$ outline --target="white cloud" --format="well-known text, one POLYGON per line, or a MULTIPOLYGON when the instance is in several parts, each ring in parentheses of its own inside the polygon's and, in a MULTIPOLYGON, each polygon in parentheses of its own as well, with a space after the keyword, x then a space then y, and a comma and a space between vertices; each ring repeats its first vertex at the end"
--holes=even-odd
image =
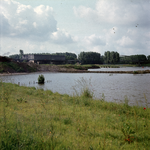
POLYGON ((148 0, 142 1, 142 2, 139 0, 109 0, 99 0, 96 5, 94 10, 88 7, 80 6, 78 8, 76 7, 73 8, 74 12, 75 15, 79 17, 83 18, 87 20, 91 20, 102 25, 103 24, 107 23, 113 25, 111 24, 120 25, 127 25, 125 26, 131 25, 135 25, 138 23, 142 25, 143 26, 148 26, 150 21, 150 16, 149 18, 150 11, 149 6, 150 8, 150 4, 148 0))
POLYGON ((84 39, 84 40, 86 43, 87 44, 93 46, 101 45, 105 45, 106 44, 104 39, 100 36, 97 36, 95 34, 88 36, 87 38, 87 35, 84 39))
POLYGON ((88 17, 89 18, 93 16, 94 15, 96 15, 96 11, 95 11, 90 8, 88 8, 84 6, 79 6, 78 8, 74 6, 73 8, 74 14, 78 17, 84 18, 88 17))
MULTIPOLYGON (((82 6, 76 7, 73 8, 74 13, 77 18, 81 18, 81 20, 87 23, 90 23, 90 25, 97 28, 98 33, 94 32, 92 36, 86 37, 85 38, 86 43, 89 45, 93 45, 93 49, 99 49, 99 52, 108 50, 111 51, 117 51, 121 54, 125 54, 127 51, 132 53, 138 54, 140 50, 142 53, 149 54, 149 47, 148 43, 150 42, 149 32, 150 28, 150 16, 149 18, 150 10, 150 1, 148 0, 143 1, 139 0, 105 0, 98 0, 96 4, 94 9, 93 9, 89 7, 82 6), (95 34, 99 34, 102 39, 105 39, 105 45, 101 45, 101 44, 98 38, 100 36, 94 37, 95 34), (98 44, 99 43, 96 48, 96 43, 98 44)), ((88 46, 87 49, 89 49, 88 46)))
POLYGON ((120 46, 126 47, 131 46, 132 46, 136 43, 128 37, 124 36, 123 35, 122 39, 118 40, 117 43, 121 45, 120 46))
POLYGON ((48 6, 41 5, 34 8, 29 5, 24 5, 18 2, 16 2, 12 0, 5 0, 1 2, 1 10, 2 10, 0 15, 1 19, 0 27, 2 32, 1 34, 6 37, 18 38, 31 39, 29 40, 40 41, 48 41, 53 42, 57 44, 69 44, 73 42, 73 37, 68 33, 63 30, 57 29, 57 22, 54 17, 53 14, 54 14, 53 9, 52 7, 48 6))
POLYGON ((54 19, 53 14, 53 9, 50 7, 41 5, 35 8, 33 8, 29 5, 24 5, 18 2, 17 2, 10 0, 5 0, 1 2, 1 12, 2 20, 1 27, 3 31, 3 36, 13 37, 30 38, 31 38, 32 40, 37 39, 45 40, 50 36, 48 35, 54 32, 57 31, 57 21, 54 19), (5 32, 8 31, 9 29, 9 32, 5 32), (6 26, 5 28, 3 27, 6 26))
POLYGON ((60 44, 72 43, 73 41, 73 39, 69 33, 68 33, 64 30, 62 30, 58 29, 57 32, 53 32, 51 36, 51 40, 55 43, 60 44))
POLYGON ((105 51, 117 51, 121 54, 136 54, 140 53, 149 54, 150 42, 150 16, 149 18, 150 10, 150 4, 149 0, 98 0, 94 7, 92 0, 92 6, 89 4, 84 4, 87 6, 80 6, 80 2, 76 2, 76 5, 70 2, 68 7, 67 4, 65 7, 61 6, 61 12, 55 2, 55 5, 49 2, 49 6, 43 5, 44 1, 40 2, 38 7, 36 2, 25 2, 31 5, 20 4, 23 1, 15 0, 1 0, 0 5, 0 35, 1 46, 0 53, 2 54, 6 52, 18 53, 19 49, 23 49, 26 53, 33 52, 37 53, 44 52, 74 52, 78 54, 82 51, 95 51, 100 53, 103 55, 105 51), (74 17, 72 13, 68 13, 69 10, 70 12, 72 7, 75 15, 74 17), (69 32, 73 34, 72 36, 69 32), (92 7, 85 7, 90 6, 92 7))

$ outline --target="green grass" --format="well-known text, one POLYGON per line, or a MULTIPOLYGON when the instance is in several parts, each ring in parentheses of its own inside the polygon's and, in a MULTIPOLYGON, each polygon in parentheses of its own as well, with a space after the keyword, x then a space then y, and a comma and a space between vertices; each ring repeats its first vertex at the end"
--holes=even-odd
MULTIPOLYGON (((73 150, 82 150, 86 149, 93 150, 102 149, 111 150, 124 149, 128 150, 139 149, 149 149, 150 145, 150 109, 137 106, 128 106, 128 99, 122 104, 118 104, 110 102, 106 102, 104 97, 100 100, 93 100, 89 90, 84 90, 81 96, 71 96, 64 94, 54 93, 49 90, 44 91, 33 87, 25 87, 14 84, 0 82, 0 149, 6 149, 37 150, 73 150)), ((145 101, 147 104, 147 100, 145 96, 145 101)))
POLYGON ((148 64, 142 64, 142 66, 149 67, 150 67, 150 63, 148 64))
POLYGON ((67 68, 72 68, 80 70, 87 70, 91 68, 99 68, 99 65, 92 64, 82 65, 78 65, 74 64, 76 65, 70 64, 67 64, 63 65, 59 65, 57 66, 64 68, 62 67, 67 68))
POLYGON ((0 73, 9 72, 9 71, 12 72, 34 72, 38 69, 34 68, 33 68, 29 66, 25 63, 10 62, 0 62, 0 73))
MULTIPOLYGON (((105 66, 105 68, 109 67, 110 68, 114 68, 127 67, 139 67, 139 65, 133 64, 115 64, 117 65, 109 64, 102 64, 104 65, 99 65, 99 66, 104 68, 105 66)), ((141 64, 141 67, 147 67, 145 66, 150 67, 150 64, 141 64)))
POLYGON ((119 68, 121 66, 118 65, 108 64, 104 64, 99 66, 102 68, 119 68))
MULTIPOLYGON (((133 64, 117 64, 121 67, 139 67, 139 65, 133 64)), ((141 64, 140 67, 150 67, 150 64, 141 64)))

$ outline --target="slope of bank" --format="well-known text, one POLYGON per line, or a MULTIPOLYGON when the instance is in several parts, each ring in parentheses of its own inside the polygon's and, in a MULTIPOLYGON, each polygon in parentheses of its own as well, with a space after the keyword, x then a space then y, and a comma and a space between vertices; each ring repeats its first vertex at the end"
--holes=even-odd
POLYGON ((75 97, 54 93, 49 90, 44 91, 33 87, 24 87, 13 84, 0 82, 0 134, 1 132, 0 141, 0 149, 23 149, 25 150, 30 149, 34 150, 41 149, 55 149, 59 150, 66 149, 76 150, 91 149, 113 149, 118 150, 123 149, 127 150, 132 149, 149 149, 150 145, 150 109, 146 107, 134 106, 133 107, 129 106, 127 101, 123 104, 119 104, 108 102, 106 102, 104 97, 100 100, 93 100, 90 91, 85 90, 85 91, 81 96, 75 97))
POLYGON ((16 73, 29 72, 33 72, 37 71, 37 68, 35 67, 33 67, 26 63, 21 62, 17 62, 12 59, 5 57, 1 57, 0 55, 0 73, 16 73))
POLYGON ((73 65, 69 64, 63 65, 55 65, 47 64, 39 65, 34 63, 16 62, 12 59, 5 57, 1 57, 0 55, 0 74, 2 75, 6 75, 22 73, 37 72, 60 72, 77 73, 124 73, 135 74, 139 74, 150 73, 150 70, 134 71, 88 71, 88 69, 93 69, 102 67, 106 67, 111 68, 111 67, 115 68, 120 66, 116 65, 81 65, 73 65))

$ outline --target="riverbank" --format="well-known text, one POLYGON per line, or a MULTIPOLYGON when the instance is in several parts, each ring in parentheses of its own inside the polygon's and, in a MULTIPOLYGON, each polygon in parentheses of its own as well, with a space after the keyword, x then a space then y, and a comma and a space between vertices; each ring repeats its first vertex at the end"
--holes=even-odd
MULTIPOLYGON (((126 99, 124 103, 120 104, 110 102, 106 102, 104 96, 99 100, 93 100, 89 90, 85 89, 81 96, 71 96, 64 94, 54 93, 49 90, 44 91, 33 87, 26 87, 13 84, 0 82, 0 123, 1 121, 0 130, 1 135, 0 138, 0 149, 59 149, 69 149, 73 150, 94 149, 139 149, 149 149, 150 145, 149 141, 150 139, 150 110, 148 107, 132 106, 134 107, 129 106, 126 99)), ((147 100, 145 96, 145 103, 147 100)))
POLYGON ((8 63, 8 62, 6 63, 1 63, 0 66, 1 70, 4 70, 0 72, 0 76, 9 75, 13 75, 26 74, 36 72, 53 72, 76 73, 109 73, 130 74, 141 74, 150 73, 150 70, 146 70, 128 71, 88 71, 88 69, 109 68, 120 68, 121 65, 73 65, 69 64, 63 65, 53 65, 47 64, 39 65, 32 63, 18 63, 12 62, 8 63), (29 69, 24 69, 23 73, 20 68, 27 68, 29 69), (19 69, 19 73, 18 71, 19 69), (5 70, 4 69, 5 67, 5 70), (16 69, 18 70, 15 70, 16 69))
POLYGON ((41 69, 35 72, 30 72, 24 73, 26 72, 20 73, 22 72, 18 73, 0 73, 0 76, 15 75, 22 75, 31 73, 35 73, 48 72, 53 72, 68 73, 103 73, 114 74, 118 73, 116 74, 143 74, 150 73, 150 70, 145 70, 129 71, 95 71, 81 70, 70 68, 72 69, 62 68, 53 67, 49 69, 41 69))

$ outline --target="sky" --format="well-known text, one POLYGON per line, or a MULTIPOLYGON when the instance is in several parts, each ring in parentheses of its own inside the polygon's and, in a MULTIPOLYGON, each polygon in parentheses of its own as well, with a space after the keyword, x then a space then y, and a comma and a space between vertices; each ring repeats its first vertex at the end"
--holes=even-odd
POLYGON ((20 49, 24 51, 24 53, 45 53, 68 52, 74 53, 78 55, 81 52, 88 52, 90 51, 97 52, 104 56, 104 51, 117 51, 121 55, 132 55, 143 54, 147 56, 150 55, 150 0, 0 0, 0 55, 7 56, 14 54, 19 54, 20 49))

